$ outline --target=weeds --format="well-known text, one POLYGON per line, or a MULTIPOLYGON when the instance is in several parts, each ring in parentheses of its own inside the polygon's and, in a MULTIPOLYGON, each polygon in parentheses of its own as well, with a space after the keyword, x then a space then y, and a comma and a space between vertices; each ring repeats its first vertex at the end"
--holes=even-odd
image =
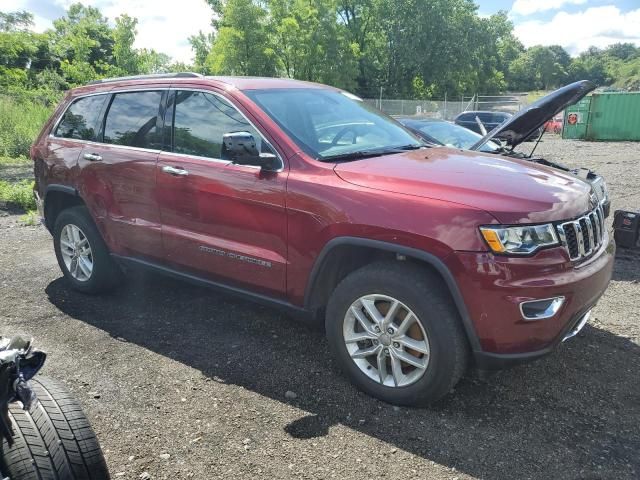
POLYGON ((36 207, 33 191, 34 182, 31 180, 24 180, 16 183, 12 183, 0 181, 0 203, 4 203, 8 206, 18 207, 28 212, 35 209, 36 207))
MULTIPOLYGON (((22 100, 4 95, 0 95, 0 173, 7 178, 15 177, 15 170, 21 170, 30 165, 29 149, 51 112, 51 108, 39 102, 27 99, 22 100)), ((33 222, 31 213, 36 207, 33 192, 33 180, 27 180, 9 182, 0 180, 0 205, 24 210, 28 213, 23 218, 25 223, 33 222)))
POLYGON ((8 167, 21 166, 31 164, 31 161, 29 157, 23 156, 18 157, 14 158, 15 157, 9 157, 0 155, 0 167, 8 167))
POLYGON ((4 95, 0 95, 0 157, 28 157, 30 146, 33 142, 51 113, 52 108, 36 101, 21 100, 4 95))
POLYGON ((25 214, 19 217, 20 224, 21 223, 26 226, 35 226, 39 224, 39 216, 37 211, 33 210, 30 210, 25 214))

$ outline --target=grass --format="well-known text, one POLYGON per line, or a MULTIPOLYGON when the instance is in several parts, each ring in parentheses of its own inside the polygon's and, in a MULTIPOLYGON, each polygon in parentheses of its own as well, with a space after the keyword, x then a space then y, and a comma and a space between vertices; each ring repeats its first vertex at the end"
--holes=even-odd
POLYGON ((0 154, 0 166, 5 166, 10 167, 17 166, 21 166, 32 163, 29 157, 25 156, 14 157, 2 156, 0 154))
POLYGON ((0 95, 0 157, 22 158, 28 157, 30 146, 51 114, 52 108, 36 101, 31 101, 6 95, 0 95))
MULTIPOLYGON (((36 226, 40 223, 33 193, 34 180, 24 180, 17 182, 9 182, 0 180, 0 208, 5 207, 16 208, 27 212, 19 217, 19 222, 26 226, 36 226)), ((25 164, 25 158, 14 159, 5 157, 0 157, 0 166, 6 165, 10 166, 25 164)))
POLYGON ((550 92, 548 91, 532 91, 527 93, 527 104, 530 104, 536 101, 544 96, 550 92))
POLYGON ((24 180, 15 183, 11 183, 4 181, 0 181, 0 203, 3 203, 9 206, 20 208, 28 212, 33 210, 36 208, 35 199, 33 193, 33 188, 34 182, 31 180, 24 180))
POLYGON ((15 181, 17 169, 20 173, 25 168, 30 167, 29 149, 42 127, 49 117, 53 108, 53 102, 22 95, 0 95, 0 177, 4 174, 6 179, 15 178, 12 182, 0 179, 0 206, 22 210, 26 213, 21 216, 19 222, 25 225, 37 225, 39 220, 33 193, 34 180, 27 180, 15 181))
POLYGON ((33 210, 30 210, 25 214, 19 217, 20 224, 21 223, 26 226, 35 226, 39 224, 39 216, 37 211, 33 210))

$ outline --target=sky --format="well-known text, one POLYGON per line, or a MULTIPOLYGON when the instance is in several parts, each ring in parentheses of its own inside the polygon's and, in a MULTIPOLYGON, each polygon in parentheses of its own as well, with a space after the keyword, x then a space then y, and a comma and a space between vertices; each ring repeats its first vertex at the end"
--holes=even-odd
MULTIPOLYGON (((577 55, 591 46, 603 47, 618 42, 630 42, 640 46, 640 0, 475 0, 478 5, 480 15, 487 16, 502 10, 507 11, 515 26, 515 33, 525 46, 560 44, 572 55, 577 55)), ((174 60, 191 63, 193 55, 187 38, 201 30, 207 32, 212 31, 211 22, 212 12, 204 0, 81 0, 84 4, 98 7, 111 21, 119 15, 125 13, 138 19, 136 47, 151 48, 170 55, 174 60)), ((34 14, 36 32, 50 28, 53 20, 64 15, 65 9, 77 0, 1 0, 0 11, 27 10, 34 14)))

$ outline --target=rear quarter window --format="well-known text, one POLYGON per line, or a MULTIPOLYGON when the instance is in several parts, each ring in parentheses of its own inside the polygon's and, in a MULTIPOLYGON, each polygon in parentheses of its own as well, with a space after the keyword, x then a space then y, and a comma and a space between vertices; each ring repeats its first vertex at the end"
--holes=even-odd
POLYGON ((58 137, 85 140, 95 140, 97 131, 98 116, 106 99, 107 95, 94 95, 92 96, 80 98, 72 102, 63 115, 54 132, 54 136, 58 137))

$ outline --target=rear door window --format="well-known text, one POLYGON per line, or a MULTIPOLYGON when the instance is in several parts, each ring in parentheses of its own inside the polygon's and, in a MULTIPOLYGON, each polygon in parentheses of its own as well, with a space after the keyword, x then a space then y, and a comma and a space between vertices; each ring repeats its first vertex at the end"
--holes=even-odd
POLYGON ((267 145, 263 144, 261 136, 251 125, 230 103, 214 94, 196 91, 178 91, 170 99, 168 109, 174 108, 173 151, 178 153, 217 159, 226 159, 222 147, 224 134, 235 132, 250 132, 254 137, 258 151, 270 151, 267 145))
POLYGON ((75 100, 66 111, 54 132, 54 136, 58 137, 85 140, 93 141, 96 137, 98 116, 108 95, 95 95, 75 100))
POLYGON ((143 91, 141 92, 124 92, 115 94, 108 111, 105 120, 103 142, 109 144, 122 145, 142 148, 161 149, 161 135, 158 126, 159 109, 162 95, 162 91, 143 91))

